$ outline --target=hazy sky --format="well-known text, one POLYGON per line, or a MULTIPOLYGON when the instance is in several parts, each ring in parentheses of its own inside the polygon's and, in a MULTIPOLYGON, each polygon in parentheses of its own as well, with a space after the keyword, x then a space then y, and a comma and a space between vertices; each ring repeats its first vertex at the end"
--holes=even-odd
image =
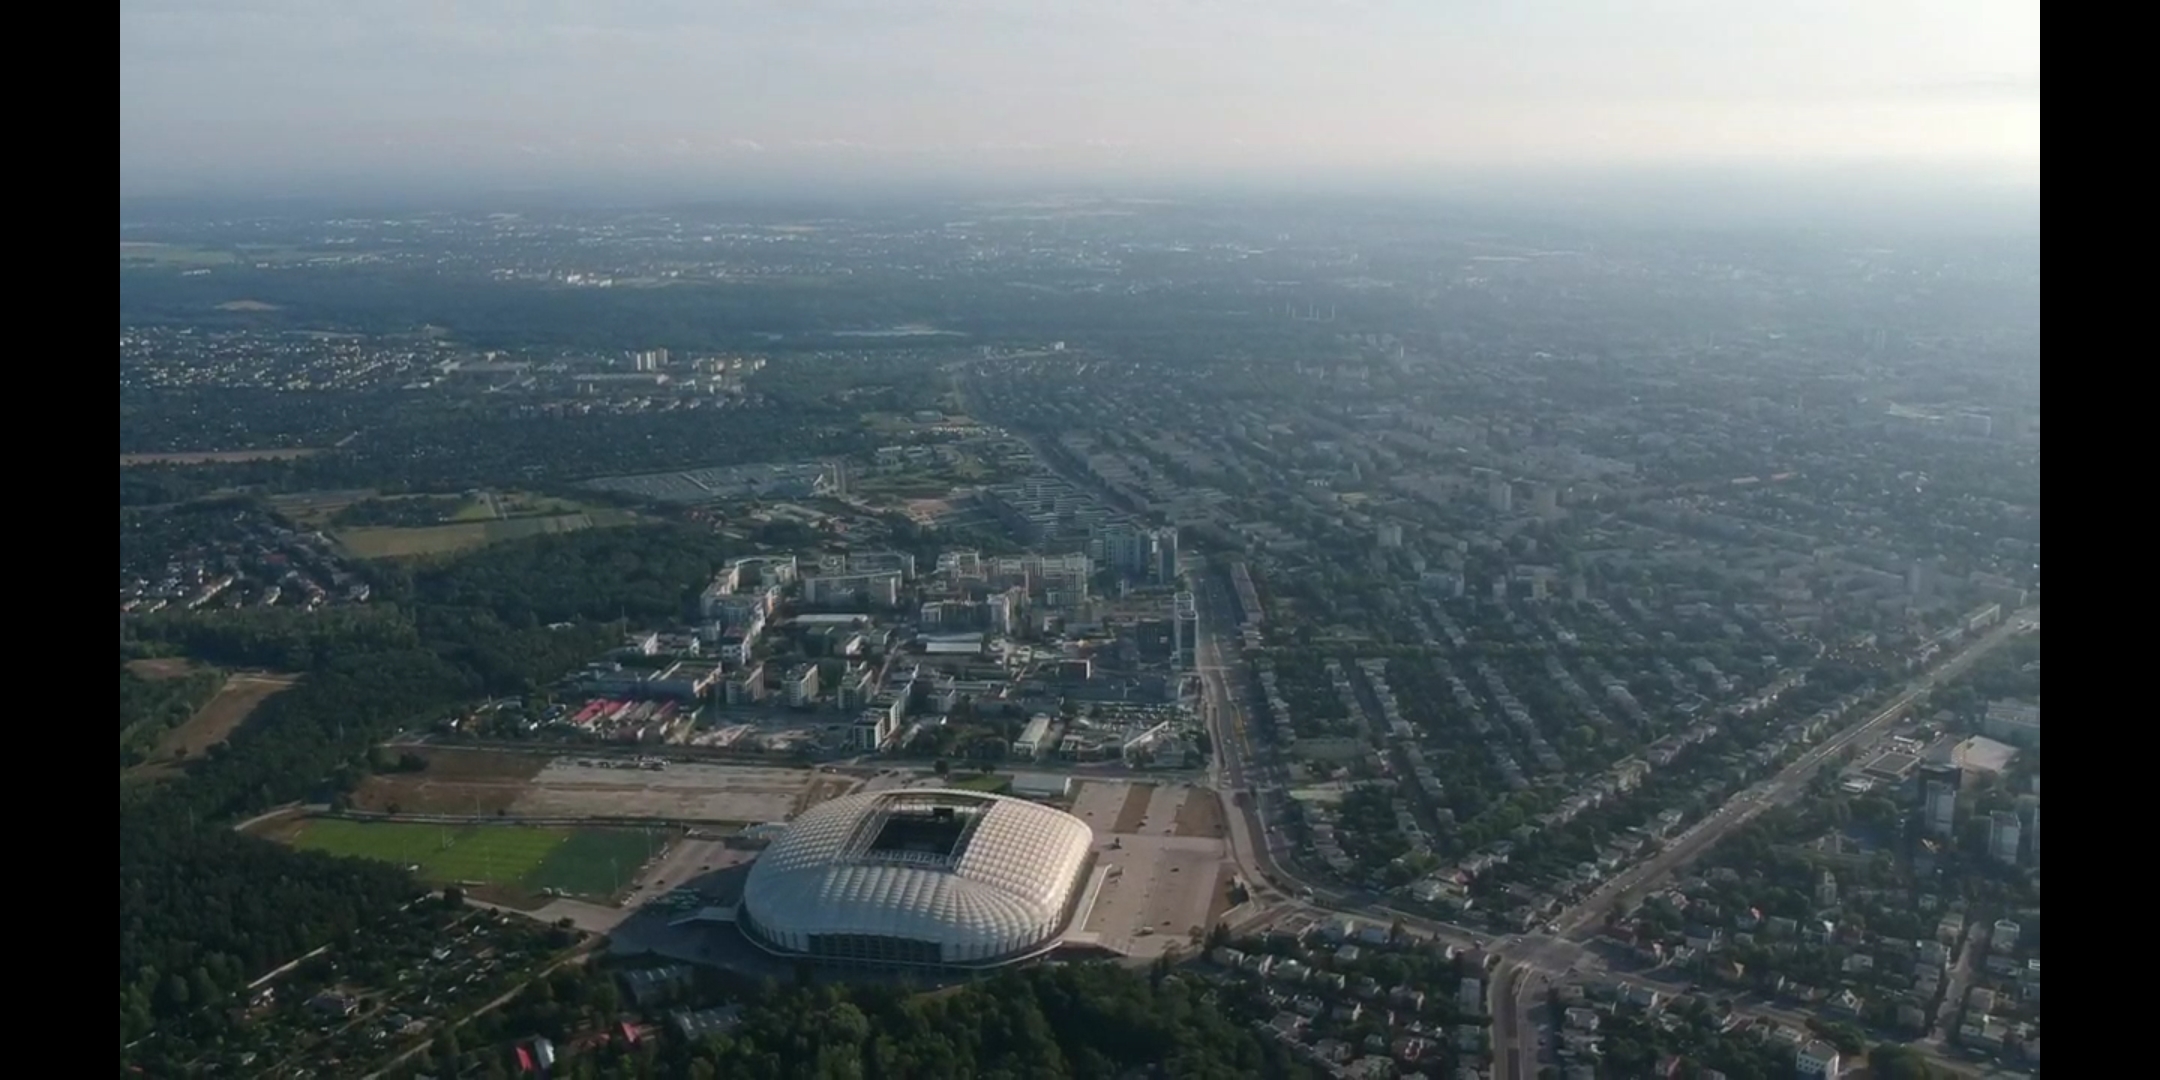
POLYGON ((432 183, 460 177, 537 182, 590 176, 985 175, 1089 177, 1436 169, 1803 164, 1867 160, 1964 167, 2037 180, 2039 147, 2038 0, 683 0, 121 0, 120 142, 123 193, 224 182, 289 183, 339 176, 432 183))

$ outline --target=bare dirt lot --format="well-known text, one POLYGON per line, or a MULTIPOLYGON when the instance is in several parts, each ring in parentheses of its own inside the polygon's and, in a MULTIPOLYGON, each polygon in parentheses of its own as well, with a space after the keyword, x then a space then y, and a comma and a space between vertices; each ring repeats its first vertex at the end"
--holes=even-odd
POLYGON ((195 670, 195 664, 184 658, 145 658, 128 661, 124 666, 139 678, 154 680, 180 678, 195 670))
POLYGON ((653 818, 731 825, 787 820, 809 807, 851 791, 859 782, 855 777, 799 769, 677 763, 664 770, 600 767, 604 759, 448 748, 401 748, 425 758, 429 765, 423 772, 371 776, 353 796, 354 808, 379 812, 549 818, 653 818))
POLYGON ((187 721, 165 733, 153 755, 134 770, 142 776, 151 776, 171 769, 186 758, 199 755, 226 739, 263 701, 293 685, 297 677, 282 674, 250 673, 230 676, 218 693, 187 721))
POLYGON ((378 812, 485 815, 508 811, 526 791, 533 777, 543 770, 550 759, 543 755, 457 749, 420 749, 414 752, 429 763, 425 772, 379 775, 368 778, 353 795, 354 808, 378 812))
POLYGON ((1220 800, 1214 791, 1202 788, 1191 789, 1176 815, 1174 835, 1181 837, 1200 837, 1223 840, 1227 835, 1227 826, 1220 800))
POLYGON ((797 814, 821 803, 853 791, 862 783, 858 778, 842 775, 816 775, 810 780, 792 813, 797 814))
POLYGON ((122 467, 137 465, 162 464, 184 465, 274 460, 291 460, 319 453, 316 448, 274 448, 257 450, 121 454, 119 459, 122 467))
POLYGON ((1128 788, 1123 806, 1112 828, 1113 833, 1130 834, 1139 832, 1148 815, 1148 810, 1157 789, 1152 784, 1135 784, 1128 788))
POLYGON ((598 817, 609 816, 665 818, 683 821, 741 824, 786 820, 805 804, 820 779, 831 779, 803 769, 691 764, 676 764, 663 771, 595 768, 579 765, 576 758, 556 758, 537 775, 511 812, 534 816, 598 817))

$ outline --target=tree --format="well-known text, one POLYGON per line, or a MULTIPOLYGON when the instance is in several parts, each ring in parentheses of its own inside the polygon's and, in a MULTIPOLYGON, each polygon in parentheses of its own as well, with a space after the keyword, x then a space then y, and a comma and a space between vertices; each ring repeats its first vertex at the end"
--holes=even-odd
POLYGON ((946 759, 940 758, 934 761, 933 767, 935 774, 942 779, 948 777, 951 769, 950 763, 946 759))
POLYGON ((1899 1044, 1881 1043, 1870 1049, 1867 1056, 1870 1075, 1874 1080, 1932 1080, 1942 1074, 1917 1049, 1899 1044))

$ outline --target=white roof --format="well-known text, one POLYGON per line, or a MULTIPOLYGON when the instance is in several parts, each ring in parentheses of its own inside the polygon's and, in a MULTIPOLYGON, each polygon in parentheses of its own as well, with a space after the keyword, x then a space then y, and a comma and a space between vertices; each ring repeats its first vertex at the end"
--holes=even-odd
POLYGON ((776 948, 808 953, 812 936, 873 935, 934 943, 946 963, 986 961, 1030 951, 1050 942, 1060 931, 1094 842, 1090 826, 1068 814, 1023 800, 965 791, 905 789, 854 794, 817 805, 794 820, 786 833, 756 860, 746 883, 743 904, 759 935, 776 948), (926 803, 958 806, 977 817, 954 859, 885 856, 867 850, 874 823, 888 809, 926 803))

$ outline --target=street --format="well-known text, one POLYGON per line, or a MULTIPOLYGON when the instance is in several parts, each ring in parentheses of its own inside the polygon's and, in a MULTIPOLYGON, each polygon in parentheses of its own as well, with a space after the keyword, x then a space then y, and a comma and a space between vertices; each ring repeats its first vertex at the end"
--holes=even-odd
MULTIPOLYGON (((1815 773, 1849 747, 1864 748, 1882 735, 1933 688, 1957 676, 2001 643, 2038 625, 2038 608, 2018 612, 1944 663, 1915 678, 1873 714, 1812 747, 1772 777, 1742 790, 1648 860, 1621 872, 1552 920, 1559 933, 1502 938, 1487 951, 1499 960, 1490 983, 1496 1080, 1531 1080, 1539 1070, 1539 1026, 1534 1016, 1554 978, 1604 975, 1674 993, 1672 985, 1606 972, 1602 960, 1581 944, 1595 934, 1612 906, 1641 896, 1753 818, 1801 793, 1815 773)), ((1243 704, 1242 656, 1235 663, 1226 656, 1222 638, 1237 631, 1222 585, 1203 569, 1195 574, 1195 597, 1200 613, 1195 655, 1206 696, 1203 716, 1216 751, 1209 767, 1213 786, 1225 803, 1232 858, 1252 888, 1255 909, 1274 905, 1323 918, 1346 915, 1402 924, 1408 929, 1463 948, 1480 948, 1484 936, 1469 928, 1398 911, 1378 897, 1355 896, 1305 883, 1286 870, 1278 853, 1282 843, 1266 822, 1270 780, 1250 763, 1253 736, 1243 704)), ((1932 1043, 1921 1048, 1933 1056, 1939 1049, 1932 1043)))

